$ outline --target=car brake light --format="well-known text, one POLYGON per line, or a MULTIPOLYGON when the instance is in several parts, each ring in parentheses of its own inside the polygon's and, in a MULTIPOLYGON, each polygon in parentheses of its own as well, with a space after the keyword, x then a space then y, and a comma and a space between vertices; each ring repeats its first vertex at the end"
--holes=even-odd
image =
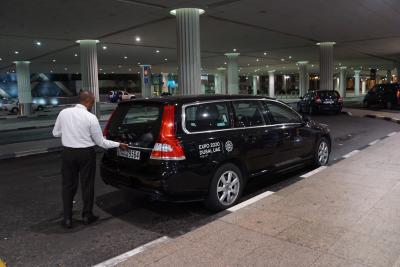
POLYGON ((339 97, 338 101, 341 102, 343 102, 343 98, 341 97, 339 97))
POLYGON ((158 160, 186 160, 185 155, 183 149, 175 135, 175 117, 175 106, 171 105, 166 105, 163 112, 161 124, 160 133, 157 141, 152 151, 150 158, 158 160))
POLYGON ((109 129, 111 121, 112 121, 116 111, 116 110, 115 108, 107 122, 105 127, 103 131, 103 136, 106 137, 109 135, 109 129))
POLYGON ((397 89, 397 94, 396 92, 397 100, 398 104, 400 105, 400 89, 397 89))
POLYGON ((315 98, 315 102, 318 103, 322 103, 322 102, 319 96, 317 95, 315 98))

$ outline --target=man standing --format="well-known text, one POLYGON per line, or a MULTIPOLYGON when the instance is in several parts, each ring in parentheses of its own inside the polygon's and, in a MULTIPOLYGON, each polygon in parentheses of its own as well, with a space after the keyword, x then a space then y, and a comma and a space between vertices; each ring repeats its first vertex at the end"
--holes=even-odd
POLYGON ((128 149, 127 144, 107 140, 103 137, 101 128, 98 120, 96 116, 90 112, 95 102, 95 97, 90 91, 82 91, 79 95, 79 103, 74 107, 62 110, 58 116, 53 131, 53 137, 61 137, 61 141, 63 146, 62 157, 62 194, 64 214, 64 218, 62 224, 65 228, 72 228, 72 216, 73 200, 78 187, 78 181, 80 180, 82 191, 83 205, 82 218, 85 225, 90 224, 98 220, 98 216, 93 215, 92 211, 94 202, 94 187, 96 164, 96 155, 94 147, 97 145, 105 149, 114 148, 128 149))

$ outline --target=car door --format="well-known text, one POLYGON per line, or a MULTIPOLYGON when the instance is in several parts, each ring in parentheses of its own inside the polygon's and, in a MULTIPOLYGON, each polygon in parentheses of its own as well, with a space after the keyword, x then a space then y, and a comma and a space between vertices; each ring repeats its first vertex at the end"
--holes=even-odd
POLYGON ((279 140, 279 144, 277 147, 278 151, 276 152, 277 162, 275 167, 279 168, 300 162, 310 157, 315 142, 315 138, 311 130, 303 121, 300 115, 288 106, 277 101, 264 101, 264 105, 267 110, 273 127, 270 128, 278 132, 279 140))
POLYGON ((267 124, 262 114, 263 109, 258 100, 237 100, 232 102, 232 105, 234 113, 234 125, 237 130, 235 130, 235 134, 239 139, 241 150, 241 157, 245 162, 250 173, 255 174, 270 169, 274 162, 270 162, 275 158, 273 157, 274 151, 274 145, 271 138, 265 137, 269 134, 267 124), (269 155, 270 160, 266 162, 265 157, 269 155))

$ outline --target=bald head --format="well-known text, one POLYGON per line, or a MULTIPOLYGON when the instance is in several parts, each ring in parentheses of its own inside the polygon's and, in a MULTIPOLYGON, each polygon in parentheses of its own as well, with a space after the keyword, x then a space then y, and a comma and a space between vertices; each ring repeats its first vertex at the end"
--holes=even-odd
POLYGON ((89 91, 85 90, 84 90, 80 92, 79 97, 79 103, 85 106, 90 111, 92 108, 95 101, 95 97, 93 93, 89 91))

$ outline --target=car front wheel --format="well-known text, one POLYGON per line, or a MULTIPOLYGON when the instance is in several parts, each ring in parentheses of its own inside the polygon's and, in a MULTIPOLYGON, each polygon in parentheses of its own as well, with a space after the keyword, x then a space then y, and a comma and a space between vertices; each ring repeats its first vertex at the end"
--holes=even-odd
POLYGON ((318 142, 316 148, 314 152, 314 156, 313 163, 316 167, 324 166, 328 164, 330 153, 330 145, 328 140, 324 137, 322 137, 318 142))
POLYGON ((205 201, 205 205, 210 209, 214 211, 218 211, 226 209, 236 204, 239 200, 241 196, 243 188, 243 180, 241 172, 239 168, 233 164, 229 163, 221 166, 215 173, 211 182, 208 196, 205 201))

